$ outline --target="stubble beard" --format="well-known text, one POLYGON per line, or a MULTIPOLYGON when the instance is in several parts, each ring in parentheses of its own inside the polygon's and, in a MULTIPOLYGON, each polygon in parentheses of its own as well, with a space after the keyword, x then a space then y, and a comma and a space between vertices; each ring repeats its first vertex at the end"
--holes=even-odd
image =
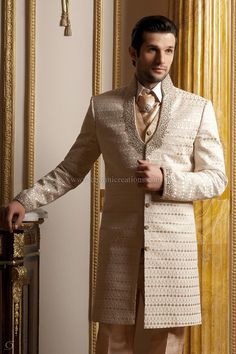
POLYGON ((146 85, 150 85, 154 87, 155 86, 159 83, 163 81, 169 73, 169 71, 167 71, 162 75, 164 76, 159 77, 159 78, 154 75, 149 74, 143 75, 136 74, 137 77, 139 82, 145 86, 146 85))

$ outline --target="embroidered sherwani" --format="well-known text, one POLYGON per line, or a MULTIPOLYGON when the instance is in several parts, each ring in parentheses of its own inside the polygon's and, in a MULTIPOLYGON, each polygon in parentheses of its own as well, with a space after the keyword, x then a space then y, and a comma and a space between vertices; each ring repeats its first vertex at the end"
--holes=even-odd
POLYGON ((96 291, 92 316, 94 321, 118 324, 133 324, 135 319, 135 310, 140 251, 144 244, 145 253, 144 257, 145 299, 144 322, 145 328, 161 328, 201 324, 201 315, 197 255, 197 247, 193 205, 194 200, 210 198, 220 195, 227 185, 222 148, 218 134, 214 111, 211 102, 201 97, 174 87, 168 75, 162 82, 162 101, 158 126, 151 139, 146 143, 141 140, 135 124, 135 104, 136 84, 135 80, 127 87, 109 92, 93 97, 79 136, 64 160, 52 171, 40 180, 31 188, 23 192, 15 198, 25 206, 27 211, 49 203, 78 185, 89 171, 101 152, 104 158, 106 180, 104 206, 100 229, 99 256, 96 291), (147 192, 138 186, 135 177, 138 159, 146 159, 161 166, 164 174, 164 188, 161 196, 155 192, 147 192))

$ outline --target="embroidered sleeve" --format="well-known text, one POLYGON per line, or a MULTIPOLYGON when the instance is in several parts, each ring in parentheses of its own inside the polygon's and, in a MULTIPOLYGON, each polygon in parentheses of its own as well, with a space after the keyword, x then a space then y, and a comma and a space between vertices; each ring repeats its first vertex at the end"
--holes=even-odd
POLYGON ((100 148, 97 140, 95 122, 92 103, 92 100, 82 126, 80 133, 74 144, 62 162, 54 169, 38 181, 37 181, 33 187, 26 190, 17 195, 14 199, 19 201, 25 208, 27 212, 47 204, 55 200, 80 184, 100 154, 100 148))
POLYGON ((211 102, 207 100, 202 116, 201 122, 194 144, 194 172, 189 172, 177 171, 167 168, 163 168, 164 178, 164 189, 162 198, 167 199, 183 201, 191 201, 210 198, 218 196, 225 190, 227 183, 227 178, 225 172, 223 150, 218 133, 214 110, 211 102))

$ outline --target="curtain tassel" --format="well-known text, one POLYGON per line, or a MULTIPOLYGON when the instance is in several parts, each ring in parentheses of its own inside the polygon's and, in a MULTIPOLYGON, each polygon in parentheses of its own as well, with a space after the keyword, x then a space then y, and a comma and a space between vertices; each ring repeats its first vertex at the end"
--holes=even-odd
POLYGON ((69 17, 69 0, 61 0, 62 8, 62 13, 60 21, 60 26, 65 27, 64 32, 64 36, 72 36, 72 32, 71 23, 69 17))
POLYGON ((72 36, 72 30, 69 18, 68 21, 67 25, 64 30, 64 35, 67 36, 72 36))

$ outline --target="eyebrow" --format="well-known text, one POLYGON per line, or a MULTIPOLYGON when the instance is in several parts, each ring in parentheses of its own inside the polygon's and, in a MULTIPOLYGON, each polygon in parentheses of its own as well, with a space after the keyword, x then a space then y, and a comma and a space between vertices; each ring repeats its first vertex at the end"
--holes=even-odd
MULTIPOLYGON (((154 44, 147 44, 147 47, 153 47, 158 48, 160 47, 154 44)), ((165 48, 169 48, 173 49, 176 47, 172 46, 168 46, 165 48)))

